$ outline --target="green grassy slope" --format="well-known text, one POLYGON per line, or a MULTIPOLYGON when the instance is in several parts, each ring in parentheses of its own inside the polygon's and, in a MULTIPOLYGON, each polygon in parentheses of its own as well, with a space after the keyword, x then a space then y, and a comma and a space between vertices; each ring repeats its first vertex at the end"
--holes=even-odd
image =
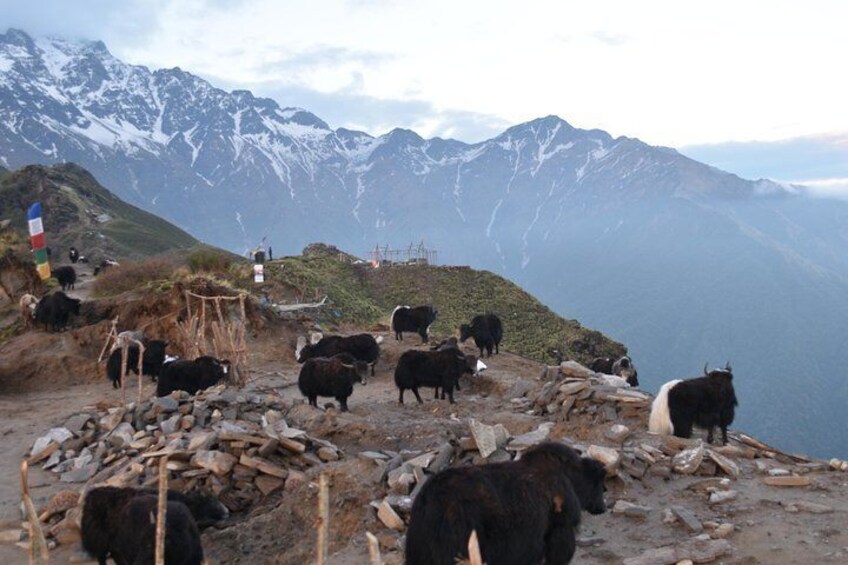
POLYGON ((48 245, 64 259, 68 248, 73 245, 94 261, 106 257, 136 259, 175 249, 187 249, 199 245, 198 241, 184 231, 169 223, 122 201, 97 183, 93 176, 79 166, 68 163, 50 167, 30 166, 0 176, 0 218, 10 219, 14 228, 26 230, 26 211, 32 203, 38 201, 42 203, 44 224, 48 245))
POLYGON ((340 323, 364 327, 378 323, 387 324, 392 311, 398 304, 409 305, 432 304, 440 311, 431 331, 435 338, 458 334, 458 325, 469 322, 475 314, 489 312, 497 314, 503 321, 505 334, 502 348, 538 360, 551 361, 549 349, 565 347, 567 356, 586 362, 595 356, 624 354, 624 346, 607 338, 598 332, 581 327, 578 322, 563 319, 515 284, 488 271, 476 271, 466 267, 401 266, 377 269, 362 264, 354 265, 340 261, 334 255, 313 254, 309 256, 288 257, 266 264, 266 278, 272 284, 282 284, 296 289, 309 299, 326 294, 332 303, 330 311, 340 323))

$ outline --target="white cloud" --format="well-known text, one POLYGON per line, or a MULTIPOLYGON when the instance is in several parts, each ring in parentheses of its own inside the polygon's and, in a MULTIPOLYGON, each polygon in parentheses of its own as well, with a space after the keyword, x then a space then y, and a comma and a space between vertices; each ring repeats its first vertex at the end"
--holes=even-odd
MULTIPOLYGON (((514 123, 555 113, 579 127, 606 129, 615 135, 637 136, 650 143, 674 146, 731 140, 778 139, 834 130, 848 130, 848 114, 843 109, 848 87, 840 71, 848 43, 843 23, 848 20, 848 4, 839 0, 775 1, 767 3, 720 0, 700 4, 663 0, 590 2, 408 0, 323 0, 319 6, 307 0, 195 1, 114 3, 142 16, 126 38, 121 37, 120 9, 100 0, 58 10, 86 14, 85 34, 104 39, 117 56, 154 67, 181 67, 241 88, 281 92, 292 88, 322 96, 351 95, 395 105, 409 103, 431 114, 407 117, 403 123, 433 124, 452 115, 482 115, 503 123, 514 123)), ((53 31, 63 23, 32 3, 15 12, 29 11, 29 20, 53 31)), ((346 122, 378 126, 381 116, 352 113, 346 122)), ((429 129, 450 129, 446 123, 429 129)))

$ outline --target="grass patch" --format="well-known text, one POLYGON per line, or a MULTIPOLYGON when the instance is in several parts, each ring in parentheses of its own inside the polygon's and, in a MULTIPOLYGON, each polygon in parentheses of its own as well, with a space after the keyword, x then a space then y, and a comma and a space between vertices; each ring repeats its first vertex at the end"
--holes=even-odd
POLYGON ((204 272, 214 273, 215 272, 225 272, 229 270, 232 263, 232 257, 221 251, 209 248, 202 248, 191 252, 186 259, 189 267, 193 273, 204 272))
POLYGON ((175 263, 159 258, 154 258, 134 263, 130 262, 108 268, 97 277, 93 284, 93 295, 98 296, 110 296, 152 285, 161 290, 164 284, 168 287, 178 268, 175 263))

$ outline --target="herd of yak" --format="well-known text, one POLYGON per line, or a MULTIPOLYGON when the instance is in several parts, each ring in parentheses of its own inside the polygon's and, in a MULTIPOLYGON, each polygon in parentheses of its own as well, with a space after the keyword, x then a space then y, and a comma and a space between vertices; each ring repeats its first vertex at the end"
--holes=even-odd
MULTIPOLYGON (((547 442, 526 450, 517 461, 447 469, 430 477, 413 502, 406 540, 406 562, 411 565, 452 564, 468 555, 467 543, 472 531, 476 531, 483 561, 489 565, 534 563, 565 564, 573 558, 581 512, 604 513, 605 466, 558 442, 547 442)), ((142 488, 98 487, 87 492, 83 506, 82 539, 84 548, 103 565, 109 556, 118 564, 152 564, 155 533, 156 493, 142 488)), ((421 404, 420 388, 434 388, 436 397, 454 402, 454 390, 460 390, 460 376, 477 373, 486 367, 476 356, 463 354, 458 344, 472 337, 481 357, 498 353, 503 334, 502 322, 495 314, 476 315, 470 324, 460 326, 460 334, 427 349, 409 349, 401 355, 393 374, 401 405, 408 389, 421 404)), ((708 429, 708 442, 713 441, 713 427, 720 427, 724 444, 737 405, 730 366, 709 371, 699 378, 672 381, 663 385, 652 405, 649 431, 689 438, 694 425, 708 429)), ((318 397, 333 397, 345 412, 355 383, 364 383, 380 357, 380 339, 364 333, 350 336, 326 336, 311 344, 299 341, 295 357, 302 365, 297 382, 301 392, 316 409, 318 397)), ((204 560, 198 529, 226 518, 227 510, 211 494, 168 492, 166 536, 166 563, 199 565, 204 560)), ((186 361, 166 355, 167 342, 147 339, 135 332, 125 332, 121 337, 143 341, 142 372, 155 378, 158 397, 180 389, 192 394, 228 379, 229 362, 206 356, 186 361)), ((80 301, 57 291, 37 301, 34 296, 21 301, 22 315, 55 330, 67 326, 69 314, 79 313, 80 301)), ((439 311, 429 306, 398 306, 391 315, 391 330, 400 342, 405 332, 416 332, 426 344, 430 339, 429 330, 439 311)), ((598 358, 589 365, 593 371, 620 376, 623 386, 638 386, 637 370, 627 356, 618 359, 598 358)), ((115 348, 107 359, 107 375, 116 388, 120 384, 123 349, 115 348)), ((126 370, 138 371, 139 347, 128 345, 126 370)))

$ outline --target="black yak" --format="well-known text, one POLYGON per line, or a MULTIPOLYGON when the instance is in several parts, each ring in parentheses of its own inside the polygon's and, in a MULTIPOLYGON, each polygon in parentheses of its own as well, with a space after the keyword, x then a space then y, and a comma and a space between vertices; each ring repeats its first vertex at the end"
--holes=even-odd
MULTIPOLYGON (((157 497, 148 489, 108 487, 99 487, 86 492, 81 523, 81 536, 84 549, 104 565, 110 555, 118 565, 141 563, 152 563, 155 540, 155 518, 157 510, 157 497)), ((211 497, 193 494, 183 494, 169 489, 167 506, 165 551, 166 563, 196 565, 202 564, 203 556, 197 521, 216 521, 227 514, 225 509, 211 497)))
POLYGON ((468 556, 467 545, 472 530, 476 530, 483 561, 488 565, 564 564, 570 561, 575 551, 575 533, 580 521, 581 508, 593 514, 602 513, 607 509, 603 497, 606 472, 601 462, 579 456, 578 452, 562 444, 549 442, 528 449, 518 461, 447 469, 430 478, 414 500, 406 540, 406 564, 411 565, 451 565, 468 556))
POLYGON ((366 384, 367 365, 364 361, 356 360, 350 353, 342 353, 330 358, 313 358, 305 361, 299 375, 298 386, 302 394, 309 399, 309 404, 317 408, 317 397, 333 397, 338 401, 343 412, 348 412, 347 399, 352 395, 354 383, 366 384))
POLYGON ((412 390, 418 402, 423 403, 417 388, 424 387, 435 388, 438 398, 438 391, 442 390, 442 399, 447 392, 450 403, 455 403, 453 396, 453 390, 458 387, 459 377, 464 373, 475 373, 476 362, 471 366, 463 353, 457 349, 447 347, 447 349, 431 351, 408 350, 401 355, 396 368, 394 378, 399 391, 399 402, 403 404, 404 391, 408 389, 412 390))
POLYGON ((77 277, 75 269, 71 266, 61 266, 52 270, 52 277, 56 279, 61 286, 63 291, 74 288, 77 277))
POLYGON ((210 356, 201 356, 192 361, 186 360, 176 360, 163 365, 157 384, 157 397, 165 396, 176 390, 183 390, 193 395, 200 391, 227 379, 230 368, 230 360, 219 360, 210 356))
POLYGON ((499 345, 503 336, 503 329, 501 321, 497 315, 493 314, 488 314, 484 315, 478 315, 473 318, 470 325, 464 324, 460 326, 460 342, 465 342, 469 337, 473 337, 476 346, 479 348, 481 358, 484 354, 484 348, 490 357, 494 351, 499 354, 499 345))
POLYGON ((79 315, 81 302, 79 299, 71 298, 61 291, 57 291, 43 297, 37 304, 34 315, 34 319, 36 323, 44 324, 47 329, 58 331, 67 326, 71 314, 79 315))
POLYGON ((69 250, 69 258, 71 262, 71 263, 75 264, 79 261, 80 257, 78 250, 75 247, 71 246, 69 250))
POLYGON ((438 310, 429 305, 415 307, 403 306, 397 306, 394 310, 391 317, 391 328, 395 333, 396 340, 403 340, 403 332, 417 332, 425 344, 429 338, 429 329, 431 325, 435 320, 438 314, 438 310))
MULTIPOLYGON (((143 374, 151 376, 155 382, 162 371, 166 356, 167 341, 151 340, 144 343, 145 349, 142 358, 142 370, 143 374)), ((122 349, 118 348, 112 351, 107 361, 107 376, 112 382, 113 388, 119 388, 122 357, 122 349)), ((127 361, 127 373, 133 372, 138 375, 138 346, 130 344, 128 348, 127 361)))
POLYGON ((302 363, 309 359, 321 357, 328 358, 341 353, 349 353, 357 360, 366 362, 371 368, 371 376, 375 374, 375 366, 380 354, 379 341, 369 334, 362 333, 350 336, 325 336, 318 343, 303 346, 297 353, 297 362, 302 363))
POLYGON ((732 381, 732 371, 729 362, 724 369, 715 369, 709 372, 704 367, 704 376, 687 380, 674 380, 664 384, 653 402, 649 420, 649 430, 655 433, 667 435, 673 434, 682 438, 691 438, 693 425, 708 429, 707 442, 712 444, 714 427, 719 426, 722 431, 722 443, 727 444, 727 428, 733 421, 738 403, 732 381))

